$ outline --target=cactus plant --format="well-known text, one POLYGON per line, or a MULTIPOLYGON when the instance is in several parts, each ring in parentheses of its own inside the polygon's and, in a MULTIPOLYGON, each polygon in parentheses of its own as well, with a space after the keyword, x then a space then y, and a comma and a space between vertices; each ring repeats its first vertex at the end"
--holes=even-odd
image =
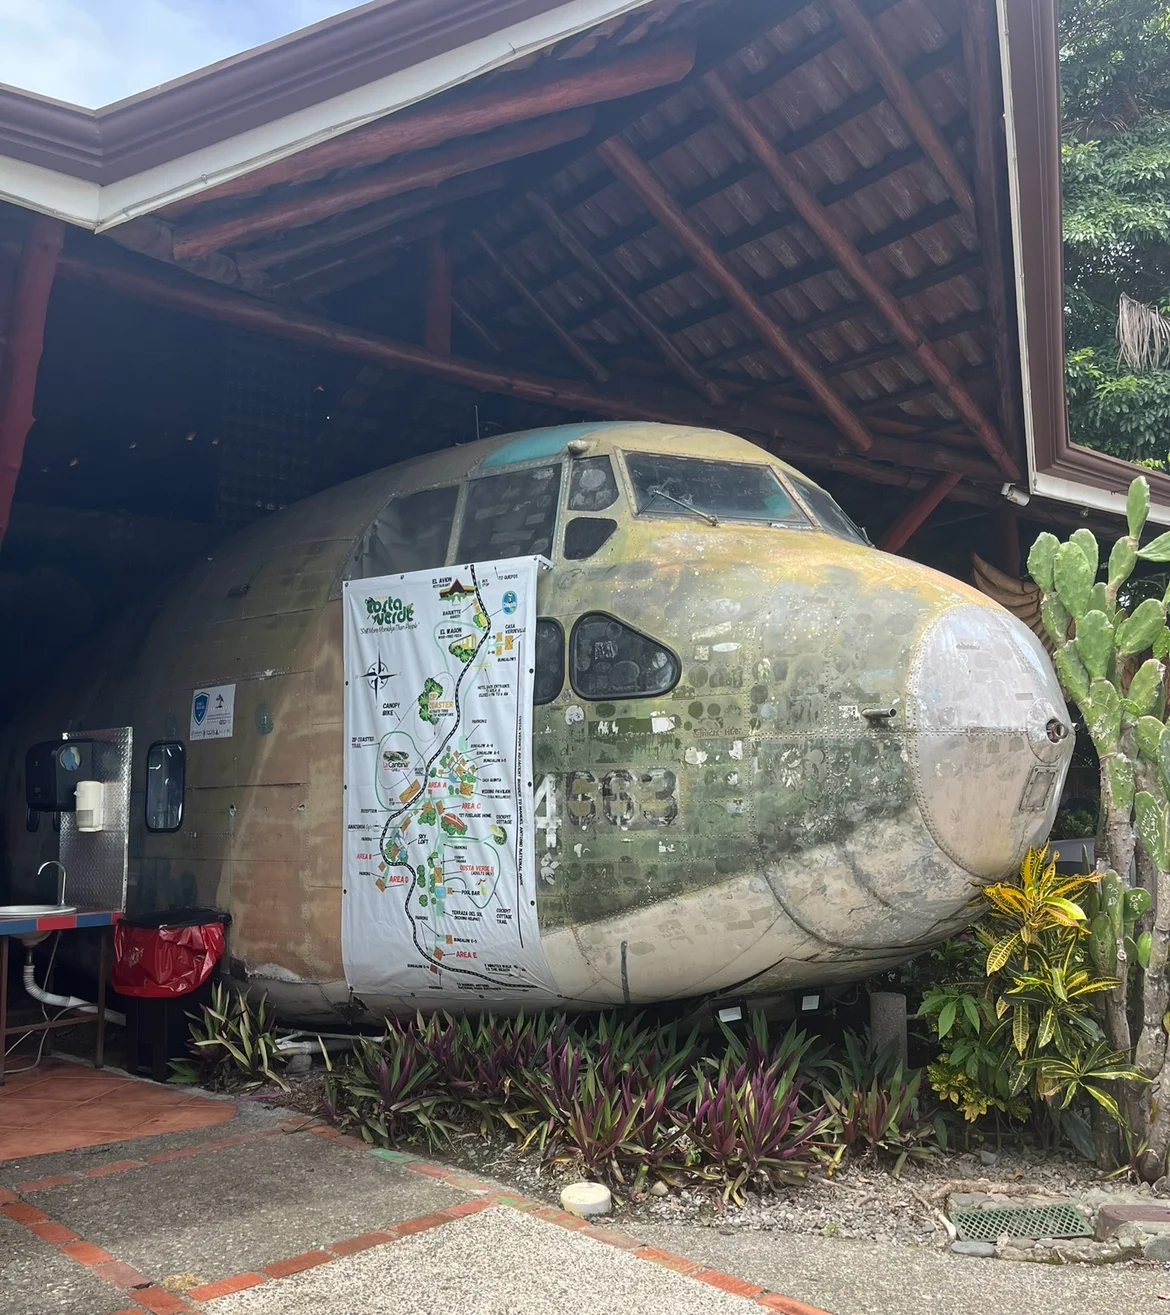
POLYGON ((1046 531, 1038 537, 1029 554, 1028 568, 1042 595, 1041 619, 1055 646, 1056 668, 1067 697, 1078 707, 1099 756, 1102 812, 1098 832, 1098 867, 1102 874, 1087 926, 1089 954, 1098 971, 1117 977, 1118 985, 1105 995, 1104 1024, 1111 1046, 1133 1054, 1135 1068, 1150 1082, 1144 1086, 1131 1084, 1122 1101, 1134 1144, 1146 1143, 1138 1162, 1141 1174, 1151 1182, 1166 1172, 1170 1141, 1170 1060, 1167 1043, 1170 997, 1167 969, 1170 946, 1170 728, 1167 721, 1167 662, 1170 652, 1169 597, 1144 599, 1131 608, 1132 577, 1140 562, 1170 563, 1170 531, 1140 545, 1151 503, 1148 482, 1141 476, 1130 485, 1126 508, 1128 534, 1113 543, 1102 575, 1100 550, 1093 532, 1079 527, 1065 543, 1046 531), (1129 886, 1128 878, 1135 856, 1143 884, 1129 886))

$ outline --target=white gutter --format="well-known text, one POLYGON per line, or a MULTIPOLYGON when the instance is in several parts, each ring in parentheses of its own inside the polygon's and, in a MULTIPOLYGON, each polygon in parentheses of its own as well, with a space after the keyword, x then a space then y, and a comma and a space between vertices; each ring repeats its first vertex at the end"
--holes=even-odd
POLYGON ((216 186, 462 84, 523 57, 647 5, 651 0, 570 0, 566 4, 464 46, 191 153, 104 186, 0 155, 0 199, 100 232, 216 186))

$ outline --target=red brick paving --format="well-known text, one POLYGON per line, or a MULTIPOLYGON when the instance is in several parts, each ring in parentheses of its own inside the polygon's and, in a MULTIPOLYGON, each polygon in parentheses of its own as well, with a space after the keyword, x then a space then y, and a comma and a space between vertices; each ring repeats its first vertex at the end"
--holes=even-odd
POLYGON ((192 1288, 186 1294, 187 1298, 200 1303, 210 1301, 220 1297, 233 1294, 261 1284, 266 1281, 264 1276, 258 1273, 248 1272, 192 1288))

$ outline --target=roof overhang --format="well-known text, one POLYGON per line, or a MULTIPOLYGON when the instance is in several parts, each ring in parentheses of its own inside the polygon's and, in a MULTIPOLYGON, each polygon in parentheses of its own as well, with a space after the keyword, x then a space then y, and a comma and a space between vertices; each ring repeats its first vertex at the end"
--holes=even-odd
MULTIPOLYGON (((1127 491, 1136 469, 1130 462, 1070 442, 1065 393, 1063 317, 1064 303, 1061 209, 1061 152, 1057 0, 998 0, 1009 178, 1029 492, 1037 496, 1123 517, 1127 491)), ((1150 520, 1170 525, 1170 475, 1148 471, 1153 496, 1150 520)))
POLYGON ((98 233, 242 175, 461 84, 647 4, 648 0, 377 0, 364 6, 146 93, 94 112, 0 86, 0 198, 98 233))

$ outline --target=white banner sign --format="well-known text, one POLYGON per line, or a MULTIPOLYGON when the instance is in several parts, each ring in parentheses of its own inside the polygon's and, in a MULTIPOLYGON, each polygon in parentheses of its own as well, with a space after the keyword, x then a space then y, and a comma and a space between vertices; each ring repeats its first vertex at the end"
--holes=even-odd
POLYGON ((544 995, 550 985, 536 917, 530 731, 535 637, 536 557, 352 581, 345 586, 345 839, 341 944, 347 983, 360 995, 430 996, 436 1005, 469 997, 544 995))

